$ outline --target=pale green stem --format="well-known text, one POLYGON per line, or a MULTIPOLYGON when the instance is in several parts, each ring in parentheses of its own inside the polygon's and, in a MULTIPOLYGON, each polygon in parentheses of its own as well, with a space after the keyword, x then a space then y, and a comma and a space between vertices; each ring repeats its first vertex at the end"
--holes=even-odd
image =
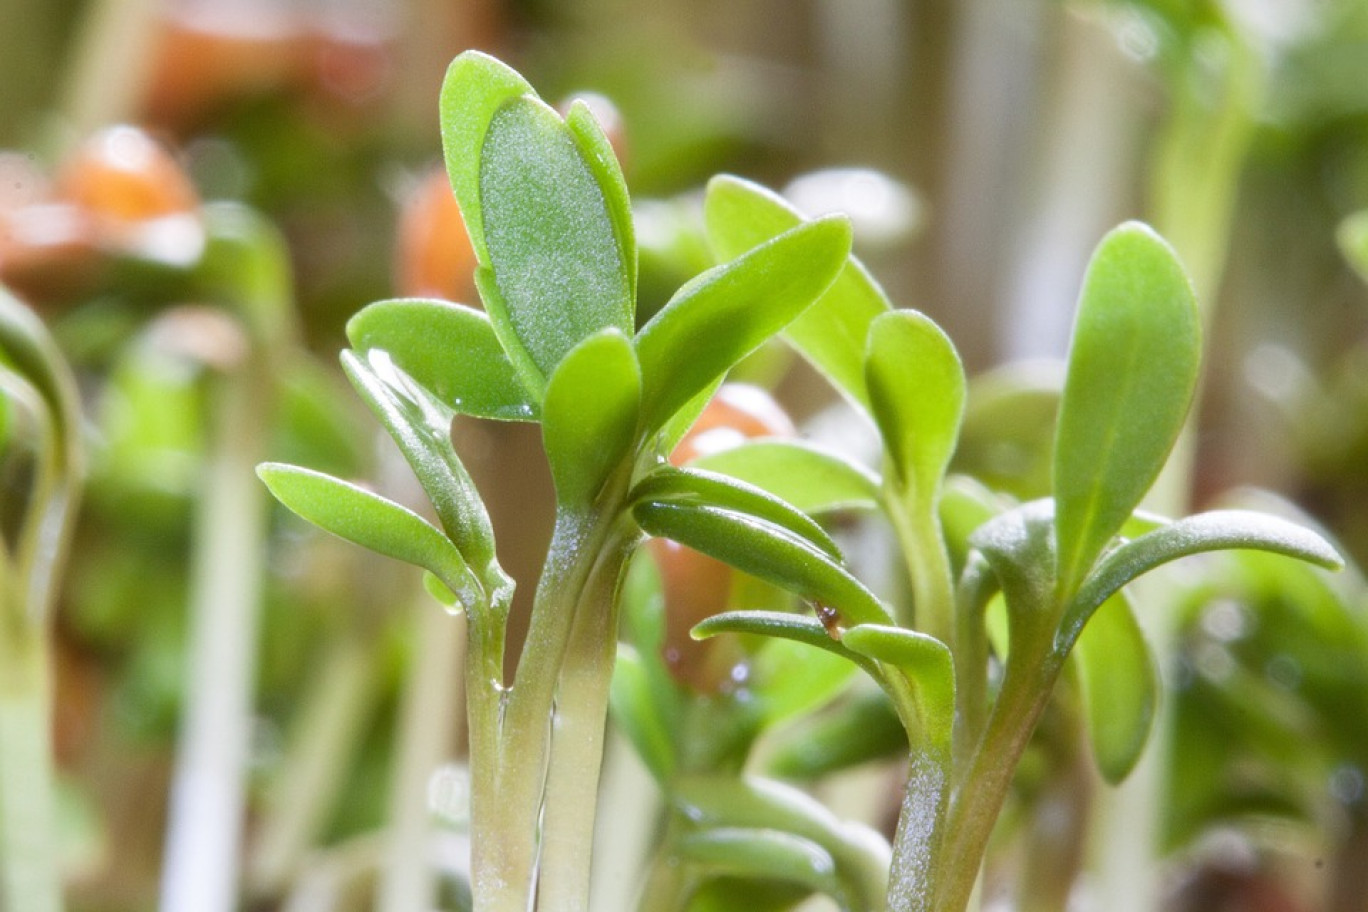
MULTIPOLYGON (((911 492, 890 488, 886 495, 889 516, 898 538, 907 569, 912 590, 915 618, 902 617, 898 619, 903 626, 929 634, 953 648, 955 631, 955 600, 953 574, 937 511, 938 492, 926 497, 919 497, 911 492)), ((892 470, 886 469, 886 475, 891 478, 892 470)))
POLYGON ((575 608, 575 617, 558 691, 546 788, 539 887, 538 912, 584 912, 588 908, 593 838, 610 684, 617 647, 617 585, 636 540, 625 536, 604 550, 590 575, 584 591, 575 608))
POLYGON ((254 468, 264 455, 266 377, 260 364, 249 363, 217 381, 211 444, 194 536, 185 712, 181 725, 172 782, 160 908, 165 912, 230 912, 237 907, 239 856, 245 780, 249 748, 264 533, 267 515, 264 493, 255 479, 254 468))
POLYGON ((272 789, 267 815, 260 827, 248 866, 253 893, 273 897, 285 887, 319 834, 335 804, 348 767, 354 757, 358 738, 374 703, 373 648, 354 632, 330 640, 318 674, 312 678, 304 697, 281 770, 272 789))
MULTIPOLYGON (((0 908, 17 912, 59 912, 63 908, 53 804, 53 788, 50 680, 46 640, 42 628, 26 623, 16 624, 14 605, 4 605, 5 632, 0 641, 0 908)), ((13 599, 16 588, 4 579, 6 594, 13 599)))
POLYGON ((405 690, 391 799, 391 830, 376 903, 376 912, 426 912, 434 907, 436 886, 430 861, 432 822, 428 790, 432 775, 451 755, 460 699, 461 657, 465 650, 465 623, 434 608, 425 595, 417 606, 417 651, 405 690))
POLYGON ((946 810, 949 789, 948 756, 936 757, 923 751, 914 751, 910 758, 906 785, 893 846, 893 857, 886 903, 887 912, 931 912, 940 908, 934 904, 936 880, 943 874, 943 841, 945 836, 946 810))

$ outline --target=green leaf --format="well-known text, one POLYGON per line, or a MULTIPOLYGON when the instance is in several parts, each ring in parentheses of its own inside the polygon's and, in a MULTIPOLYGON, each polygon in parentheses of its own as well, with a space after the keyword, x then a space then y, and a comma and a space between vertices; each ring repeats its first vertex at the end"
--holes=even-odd
POLYGON ((1110 784, 1118 784, 1130 773, 1140 756, 1151 730, 1159 698, 1159 685, 1155 662, 1124 592, 1117 592, 1100 606, 1082 631, 1072 652, 1077 664, 1093 753, 1103 778, 1110 784))
POLYGON ((263 463, 256 471, 276 499, 302 518, 328 532, 381 554, 430 570, 457 596, 467 610, 482 603, 485 597, 478 582, 454 545, 437 529, 417 514, 394 502, 347 482, 303 468, 275 463, 263 463))
POLYGON ((492 525, 481 497, 455 451, 450 438, 451 414, 429 394, 392 365, 386 352, 375 349, 364 360, 347 350, 340 355, 343 367, 356 390, 395 441, 431 501, 447 536, 469 566, 477 570, 488 593, 511 592, 512 583, 497 563, 492 525))
POLYGON ((1058 593, 1065 599, 1074 593, 1096 559, 1154 482, 1179 434, 1195 390, 1200 360, 1200 324, 1194 292, 1173 249, 1147 226, 1129 222, 1109 233, 1097 247, 1085 276, 1076 318, 1067 377, 1060 407, 1055 449, 1054 482, 1057 511, 1058 593))
POLYGON ((488 264, 489 256, 484 237, 483 216, 479 189, 481 157, 489 125, 496 112, 507 102, 524 95, 535 95, 532 86, 518 73, 492 56, 476 51, 467 51, 454 58, 447 71, 440 94, 440 114, 442 141, 447 172, 478 261, 488 264))
POLYGON ((839 454, 803 442, 775 440, 757 440, 694 459, 689 466, 733 477, 760 488, 810 515, 849 510, 876 510, 880 502, 880 481, 874 473, 839 454))
POLYGON ((82 461, 78 429, 81 413, 75 383, 64 358, 39 317, 18 299, 0 287, 0 355, 13 366, 15 374, 38 392, 51 419, 51 430, 55 436, 51 457, 56 459, 59 470, 65 473, 79 473, 82 461))
POLYGON ((777 733, 770 742, 765 769, 771 774, 793 780, 812 780, 872 761, 906 758, 909 738, 886 693, 872 688, 844 701, 832 711, 807 719, 801 727, 789 726, 777 733))
POLYGON ((832 556, 790 531, 762 518, 710 505, 668 500, 650 500, 637 502, 632 511, 643 530, 652 535, 669 538, 794 593, 811 602, 834 610, 852 622, 889 622, 889 615, 881 602, 832 556))
POLYGON ((841 560, 839 548, 824 529, 812 519, 792 505, 759 487, 725 475, 693 467, 681 469, 666 465, 658 468, 640 480, 631 495, 633 500, 675 501, 714 506, 749 515, 774 524, 805 540, 836 560, 841 560))
POLYGON ((638 261, 636 249, 634 217, 627 186, 619 162, 608 138, 587 104, 581 100, 575 100, 565 119, 567 127, 594 175, 603 193, 619 244, 621 260, 626 269, 631 299, 636 300, 638 261))
MULTIPOLYGON (((523 96, 506 101, 490 119, 480 156, 479 189, 488 272, 499 295, 485 302, 496 332, 535 395, 566 353, 585 338, 605 328, 615 327, 630 335, 634 329, 634 305, 623 243, 619 238, 612 208, 598 179, 562 120, 551 108, 533 97, 523 96)), ((482 292, 491 284, 476 277, 482 292)))
POLYGON ((1104 556, 1067 608, 1057 642, 1067 649, 1096 609, 1121 587, 1160 565, 1188 555, 1226 549, 1248 549, 1272 552, 1296 558, 1330 569, 1343 567, 1343 560, 1333 547, 1319 535, 1299 525, 1271 515, 1240 510, 1219 510, 1202 513, 1173 522, 1119 546, 1104 556))
POLYGON ((673 731, 666 723, 654 698, 655 693, 645 659, 630 645, 619 642, 616 663, 612 674, 610 698, 613 722, 628 736, 640 757, 658 783, 668 783, 674 775, 676 750, 673 731))
POLYGON ((843 646, 840 640, 833 637, 820 621, 813 617, 783 612, 750 610, 726 612, 706 619, 693 627, 691 635, 700 640, 722 633, 738 633, 786 639, 815 647, 840 656, 857 665, 875 681, 883 685, 883 679, 878 667, 872 660, 843 646))
MULTIPOLYGON (((770 638, 749 657, 750 674, 746 684, 759 711, 765 728, 771 729, 781 722, 798 717, 808 717, 840 696, 849 686, 854 677, 855 666, 826 653, 814 653, 811 649, 787 639, 770 638)), ((732 603, 759 607, 756 601, 745 602, 737 601, 734 596, 732 603)))
POLYGON ((955 710, 955 695, 953 659, 947 646, 938 639, 918 632, 892 626, 873 624, 860 624, 845 631, 841 642, 850 650, 898 669, 911 686, 916 699, 923 732, 935 747, 949 751, 955 710))
POLYGON ((536 408, 484 313, 469 307, 437 300, 397 299, 372 303, 350 319, 346 332, 353 347, 363 352, 378 348, 387 351, 395 364, 457 413, 501 420, 536 420, 536 408))
POLYGON ((812 841, 777 830, 738 828, 711 828, 687 834, 676 840, 674 847, 681 860, 702 866, 709 874, 768 880, 781 880, 798 884, 812 891, 837 898, 845 908, 851 908, 843 887, 836 875, 836 865, 829 853, 812 841))
POLYGON ((1336 232, 1336 238, 1341 251, 1350 264, 1363 280, 1368 283, 1368 208, 1352 214, 1341 221, 1336 232))
MULTIPOLYGON (((853 403, 868 412, 870 407, 865 385, 864 359, 870 323, 891 307, 883 291, 856 258, 850 256, 827 291, 783 331, 786 338, 853 403)), ((777 195, 759 185, 730 176, 720 176, 709 182, 705 203, 705 216, 709 238, 721 259, 728 260, 804 222, 803 216, 777 195)))
POLYGON ((872 412, 882 435, 896 481, 912 495, 923 511, 933 509, 949 460, 953 454, 964 409, 966 377, 952 342, 934 322, 918 312, 905 310, 888 313, 875 319, 870 326, 865 372, 872 412))
POLYGON ((850 227, 843 218, 832 217, 801 225, 756 248, 730 263, 710 269, 685 285, 638 333, 636 341, 643 374, 643 422, 648 433, 661 427, 688 402, 813 303, 838 273, 850 247, 850 227))
POLYGON ((565 356, 548 382, 543 411, 543 439, 560 504, 582 505, 591 503, 611 473, 629 454, 637 426, 641 393, 640 371, 630 339, 616 328, 608 328, 585 339, 565 356))

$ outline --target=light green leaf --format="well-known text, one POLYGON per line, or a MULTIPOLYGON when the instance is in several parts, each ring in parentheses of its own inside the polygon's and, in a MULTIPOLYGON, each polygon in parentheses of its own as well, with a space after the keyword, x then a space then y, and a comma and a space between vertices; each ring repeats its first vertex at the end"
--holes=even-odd
POLYGON ((628 456, 637 426, 641 393, 641 375, 630 339, 616 328, 608 328, 588 337, 566 355, 549 379, 543 411, 543 439, 560 504, 586 505, 592 502, 613 470, 628 456))
POLYGON ((712 828, 686 834, 675 841, 675 851, 682 861, 698 865, 713 876, 729 876, 751 879, 788 881, 818 893, 834 897, 846 908, 852 908, 844 889, 836 875, 836 865, 829 853, 812 841, 778 830, 737 828, 712 828))
POLYGON ((749 515, 774 524, 805 540, 836 560, 841 558, 839 549, 826 531, 810 517, 790 504, 757 486, 735 478, 693 467, 681 469, 670 466, 661 466, 639 481, 632 493, 633 500, 675 501, 714 506, 749 515))
POLYGON ((748 610, 726 612, 706 619, 695 626, 691 632, 692 637, 701 640, 722 633, 737 633, 780 638, 812 646, 840 656, 855 664, 863 670, 876 682, 883 683, 882 675, 876 663, 868 658, 845 647, 814 617, 783 612, 748 610))
POLYGON ((672 500, 648 500, 635 503, 633 514, 646 533, 671 539, 792 592, 812 603, 830 608, 852 622, 887 623, 890 619, 882 603, 832 556, 787 529, 759 517, 711 505, 672 500))
POLYGON ((263 463, 256 471, 276 499, 302 518, 328 532, 379 553, 429 570, 454 592, 467 610, 483 602, 484 595, 477 580, 453 544, 437 529, 417 514, 398 504, 348 482, 306 469, 275 463, 263 463))
POLYGON ((1219 510, 1197 514, 1168 524, 1117 547, 1102 559, 1067 608, 1057 642, 1066 650, 1096 609, 1121 587, 1160 565, 1188 555, 1225 549, 1247 549, 1272 552, 1296 558, 1330 569, 1343 567, 1343 560, 1333 547, 1319 535, 1301 526, 1275 516, 1243 510, 1219 510))
POLYGON ((1077 664, 1093 753, 1103 778, 1113 786, 1122 781, 1132 770, 1148 740, 1159 698, 1159 685, 1155 662, 1123 591, 1116 593, 1100 606, 1082 631, 1072 652, 1077 664))
POLYGON ((757 440, 694 459, 689 466, 736 478, 763 489, 806 513, 814 515, 845 510, 873 510, 878 508, 880 500, 879 479, 874 473, 839 454, 804 442, 777 440, 757 440))
MULTIPOLYGON (((865 386, 864 360, 870 322, 892 308, 882 290, 857 259, 850 256, 827 291, 783 331, 786 338, 853 403, 868 412, 869 402, 865 386)), ((719 176, 710 181, 705 200, 705 217, 709 238, 721 259, 728 260, 802 223, 803 217, 780 197, 759 185, 731 176, 719 176)))
POLYGON ((934 747, 949 751, 955 710, 954 664, 948 647, 938 639, 915 631, 885 625, 860 624, 845 631, 841 642, 850 650, 896 668, 911 686, 916 699, 923 732, 934 747))
MULTIPOLYGON (((536 393, 567 352, 587 336, 613 326, 630 335, 634 331, 633 300, 624 243, 618 236, 612 205, 566 125, 552 109, 534 97, 524 96, 506 101, 491 118, 480 154, 479 191, 488 269, 499 295, 484 302, 504 347, 536 393)), ((476 279, 483 292, 490 283, 476 279)))
POLYGON ((629 290, 632 300, 636 299, 638 262, 635 241, 635 229, 633 212, 627 187, 620 164, 609 140, 587 104, 581 100, 575 100, 565 119, 571 135, 594 174, 604 196, 620 248, 620 258, 627 271, 629 290))
POLYGON ((342 366, 356 390, 392 437, 430 499, 447 535, 468 565, 476 569, 490 594, 511 589, 512 584, 497 562, 492 526, 482 499, 454 449, 450 438, 451 413, 394 366, 385 351, 373 350, 364 360, 351 351, 341 353, 342 366))
POLYGON ((1097 247, 1086 274, 1076 317, 1067 378, 1060 408, 1055 448, 1054 481, 1057 510, 1058 593, 1065 599, 1074 593, 1096 559, 1142 499, 1158 475, 1182 427, 1196 386, 1201 350, 1199 317, 1192 287, 1172 248, 1147 226, 1129 222, 1109 233, 1097 247))
POLYGON ((457 413, 504 420, 536 420, 536 408, 484 313, 472 308, 439 300, 399 299, 376 302, 366 307, 349 320, 346 331, 352 346, 362 352, 380 348, 388 353, 395 364, 457 413))
POLYGON ((896 482, 910 492, 922 511, 933 510, 945 471, 953 454, 964 409, 966 377, 952 342, 934 322, 918 312, 905 310, 888 313, 875 319, 870 326, 865 372, 872 413, 882 435, 896 482))
POLYGON ((81 472, 81 447, 78 430, 81 418, 78 394, 66 361, 39 317, 18 299, 0 287, 0 358, 12 365, 15 374, 39 394, 51 420, 50 428, 55 437, 50 455, 59 471, 74 474, 81 472))
POLYGON ((613 722, 628 736, 641 759, 658 782, 665 783, 672 779, 675 769, 675 752, 674 733, 666 723, 654 698, 655 693, 644 658, 630 645, 620 643, 611 681, 610 697, 613 722))
POLYGON ((754 249, 730 263, 710 269, 685 285, 639 332, 636 341, 643 374, 643 424, 648 433, 662 427, 677 411, 810 305, 830 285, 849 251, 850 229, 844 218, 827 218, 802 225, 754 249))
POLYGON ((489 256, 484 237, 483 217, 479 189, 481 157, 489 125, 496 112, 507 102, 524 95, 535 95, 532 86, 517 72, 492 56, 476 51, 467 51, 454 58, 447 71, 440 95, 441 132, 446 168, 478 261, 488 264, 489 256))
POLYGON ((1364 282, 1368 282, 1368 208, 1352 214, 1341 221, 1336 232, 1336 238, 1342 253, 1364 282))
POLYGON ((883 691, 872 688, 843 701, 838 712, 821 713, 805 721, 802 726, 789 726, 777 733, 769 744, 765 769, 772 774, 789 780, 813 780, 872 761, 907 757, 908 736, 888 697, 883 691))

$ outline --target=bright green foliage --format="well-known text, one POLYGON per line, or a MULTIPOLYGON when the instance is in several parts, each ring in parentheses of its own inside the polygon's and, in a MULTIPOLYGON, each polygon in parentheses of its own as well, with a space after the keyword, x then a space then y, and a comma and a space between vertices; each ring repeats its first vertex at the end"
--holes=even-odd
POLYGON ((1368 283, 1368 210, 1362 210, 1345 218, 1340 224, 1336 233, 1337 241, 1342 252, 1351 265, 1363 280, 1368 283))
POLYGON ((635 438, 641 398, 641 375, 629 337, 613 327, 591 335, 569 352, 551 376, 544 403, 543 440, 561 504, 581 506, 589 504, 617 465, 623 460, 635 438))
POLYGON ((690 464, 694 467, 720 473, 761 487, 807 514, 818 515, 847 510, 869 510, 877 508, 880 499, 879 480, 873 473, 839 454, 797 441, 773 440, 758 440, 697 458, 690 464))
POLYGON ((953 660, 948 647, 942 642, 924 634, 900 628, 873 624, 860 624, 843 633, 842 643, 851 650, 896 669, 910 685, 916 701, 921 731, 935 750, 949 752, 955 706, 953 660))
POLYGON ((1054 480, 1058 519, 1059 593, 1066 597, 1075 591, 1094 561, 1138 504, 1159 473, 1182 426, 1196 386, 1200 355, 1200 324, 1193 291, 1173 250, 1149 228, 1132 222, 1109 233, 1099 245, 1088 268, 1078 306, 1066 384, 1060 408, 1055 451, 1054 480))
POLYGON ((727 875, 752 879, 789 881, 816 892, 836 897, 845 908, 851 908, 847 893, 837 876, 835 861, 828 852, 810 840, 776 829, 718 827, 687 834, 676 840, 676 851, 683 860, 704 866, 716 876, 727 875))
POLYGON ((1106 781, 1114 784, 1123 780, 1138 761, 1149 735, 1158 701, 1158 678, 1153 657, 1123 591, 1115 594, 1098 609, 1084 628, 1073 650, 1088 718, 1088 731, 1099 770, 1106 781))
MULTIPOLYGON (((892 309, 886 295, 857 259, 849 257, 836 279, 818 301, 789 325, 783 333, 795 347, 834 383, 835 387, 855 404, 868 411, 870 405, 865 388, 864 357, 869 328, 874 319, 892 309)), ((721 176, 710 181, 704 206, 709 239, 722 260, 734 259, 749 249, 801 224, 804 218, 772 191, 735 177, 721 176)))
POLYGON ((377 302, 363 309, 346 324, 350 345, 362 353, 376 348, 388 352, 393 363, 457 413, 479 417, 510 420, 534 420, 536 408, 493 330, 488 317, 477 309, 438 300, 400 299, 377 302))
POLYGON ((919 507, 932 510, 946 469, 954 450, 965 403, 965 377, 956 351, 942 330, 928 318, 914 311, 897 311, 879 317, 871 323, 865 372, 872 413, 878 424, 896 481, 909 492, 919 507))
POLYGON ((643 427, 653 432, 684 405, 807 308, 825 291, 844 264, 850 243, 850 225, 842 218, 826 218, 796 227, 731 262, 715 268, 686 284, 638 333, 637 344, 643 375, 643 427))

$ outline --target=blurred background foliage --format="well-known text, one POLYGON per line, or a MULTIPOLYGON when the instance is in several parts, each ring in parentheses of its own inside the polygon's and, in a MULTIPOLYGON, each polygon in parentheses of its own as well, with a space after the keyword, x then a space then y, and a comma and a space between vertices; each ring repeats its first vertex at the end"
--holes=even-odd
MULTIPOLYGON (((1063 355, 1078 278, 1095 240, 1130 216, 1155 222, 1189 261, 1212 327, 1189 499, 1199 506, 1237 485, 1282 490, 1333 532, 1361 565, 1368 552, 1368 244, 1336 245, 1343 220, 1368 206, 1368 3, 1355 0, 125 0, 0 0, 0 251, 0 278, 42 312, 79 374, 86 407, 93 473, 57 618, 57 719, 73 909, 148 909, 155 903, 177 720, 184 716, 196 505, 215 447, 216 385, 254 344, 250 323, 156 250, 120 246, 52 208, 73 198, 71 163, 88 136, 108 124, 138 123, 170 152, 194 199, 242 201, 280 228, 291 273, 287 342, 270 357, 272 408, 259 414, 268 455, 400 490, 406 485, 333 366, 346 319, 368 301, 414 291, 400 219, 440 155, 436 101, 445 65, 472 46, 506 58, 551 100, 589 91, 610 99, 640 225, 643 313, 711 260, 697 228, 697 192, 709 175, 726 170, 783 188, 805 208, 845 207, 855 215, 857 250, 897 303, 925 311, 949 331, 976 380, 959 467, 1021 498, 1040 494, 1056 376, 1048 367, 987 368, 1063 355)), ((250 844, 283 827, 277 866, 250 853, 245 877, 258 908, 355 908, 385 856, 376 834, 403 815, 405 726, 431 729, 436 747, 416 748, 420 803, 428 784, 421 751, 458 757, 461 732, 424 716, 421 692, 451 678, 437 653, 459 649, 412 579, 353 550, 277 521, 271 531, 252 676, 247 825, 250 844), (280 784, 313 731, 330 762, 316 797, 280 784), (302 905, 325 882, 335 905, 302 905)), ((1341 826, 1365 845, 1363 700, 1368 654, 1363 587, 1336 597, 1353 608, 1353 633, 1290 623, 1277 586, 1252 587, 1250 571, 1192 595, 1181 649, 1171 847, 1193 846, 1215 825, 1300 821, 1311 826, 1279 844, 1316 848, 1341 826), (1219 669, 1242 669, 1278 695, 1248 726, 1211 727, 1249 695, 1219 669), (1278 773, 1230 778, 1231 759, 1278 773), (1323 654, 1341 671, 1311 674, 1323 654)), ((547 528, 535 439, 516 426, 457 428, 493 510, 506 563, 529 592, 547 528)), ((801 426, 834 400, 814 377, 775 353, 747 364, 751 378, 771 383, 801 426)), ((1304 872, 1291 877, 1294 895, 1318 895, 1304 872)), ((1197 874, 1173 901, 1199 893, 1197 874)))

